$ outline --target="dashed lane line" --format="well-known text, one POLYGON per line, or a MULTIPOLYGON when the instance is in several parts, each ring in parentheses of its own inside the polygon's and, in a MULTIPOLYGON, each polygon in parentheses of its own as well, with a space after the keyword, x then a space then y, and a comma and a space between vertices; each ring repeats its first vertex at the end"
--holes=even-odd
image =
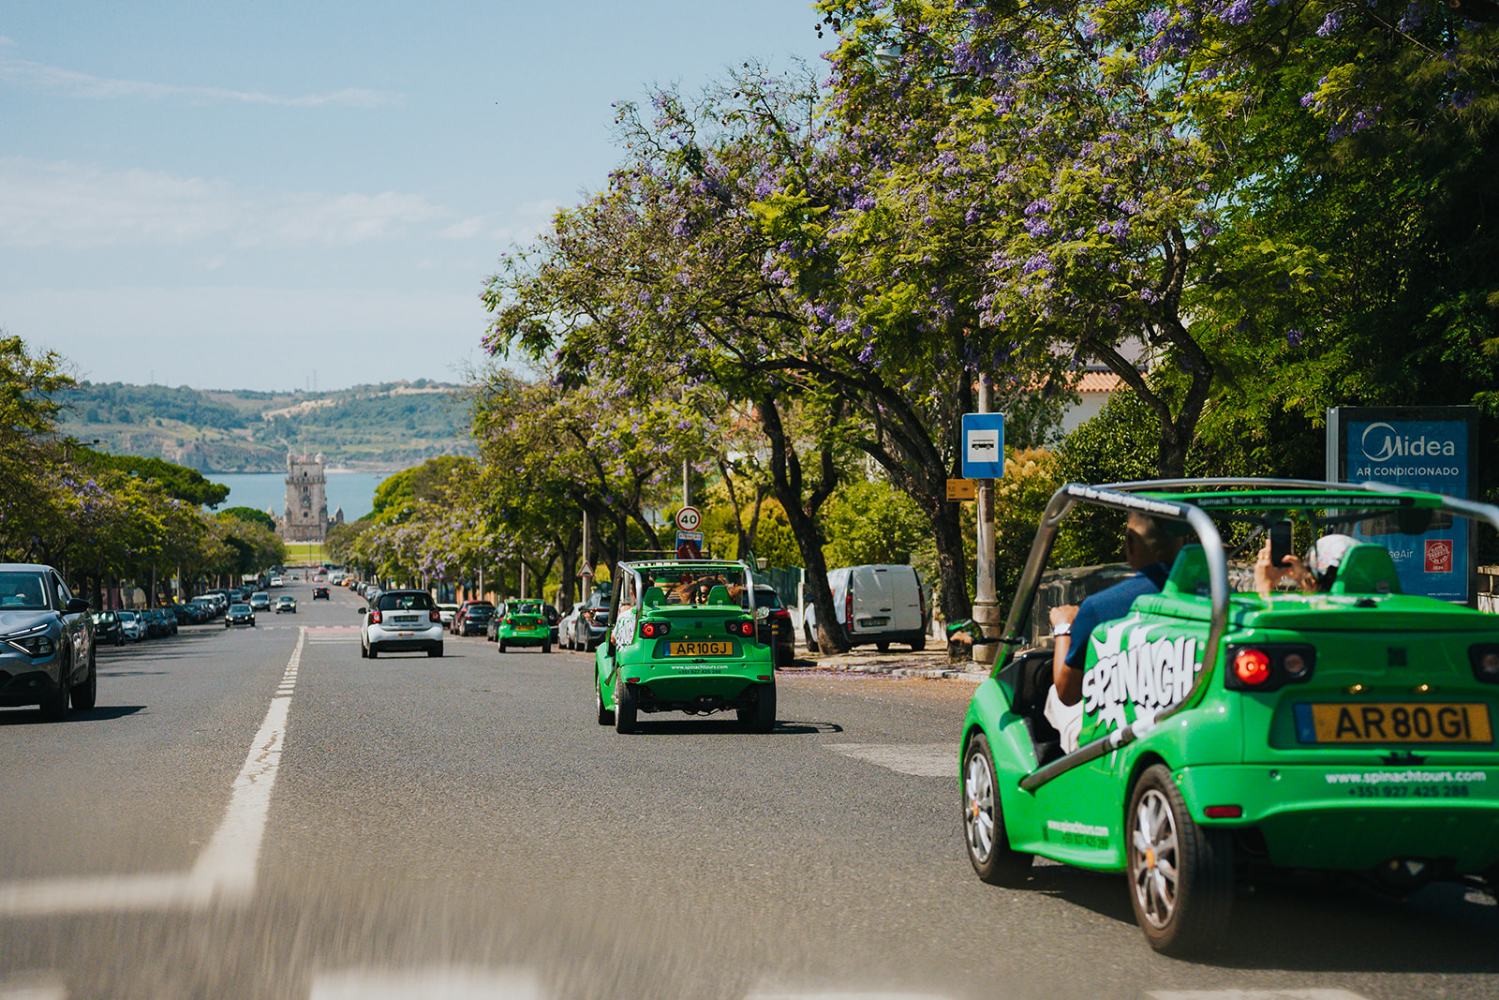
POLYGON ((234 784, 223 819, 191 869, 187 872, 48 879, 0 884, 0 917, 47 915, 84 912, 194 908, 247 902, 254 890, 260 850, 269 813, 270 800, 281 758, 290 704, 305 642, 305 633, 299 637, 265 717, 234 784))
POLYGON ((357 969, 316 974, 311 984, 308 1000, 410 1000, 416 998, 440 997, 444 1000, 541 1000, 545 995, 537 978, 527 971, 508 969, 491 970, 460 966, 436 966, 427 968, 381 970, 357 969))
POLYGON ((922 777, 942 777, 956 779, 958 771, 957 748, 951 741, 941 743, 909 744, 824 743, 825 748, 843 755, 901 773, 922 777))

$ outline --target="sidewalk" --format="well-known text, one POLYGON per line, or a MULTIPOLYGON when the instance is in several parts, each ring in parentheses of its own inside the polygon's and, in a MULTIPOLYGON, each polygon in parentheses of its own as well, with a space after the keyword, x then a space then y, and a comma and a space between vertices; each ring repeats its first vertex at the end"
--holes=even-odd
POLYGON ((791 666, 778 668, 783 671, 826 671, 877 675, 894 678, 939 679, 958 679, 978 683, 988 676, 988 667, 982 664, 949 662, 945 646, 930 640, 928 649, 916 653, 906 648, 894 648, 882 653, 873 646, 861 646, 844 653, 808 653, 804 647, 798 646, 797 659, 791 666))

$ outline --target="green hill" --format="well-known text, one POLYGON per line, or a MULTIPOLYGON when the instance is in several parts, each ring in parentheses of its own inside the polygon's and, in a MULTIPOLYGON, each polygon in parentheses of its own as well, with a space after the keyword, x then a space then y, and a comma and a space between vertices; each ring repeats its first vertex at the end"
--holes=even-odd
POLYGON ((466 387, 422 381, 362 386, 331 392, 263 392, 85 382, 57 396, 63 407, 62 432, 112 452, 159 457, 207 472, 275 472, 284 468, 287 451, 322 452, 331 466, 373 470, 400 469, 438 455, 475 453, 470 433, 470 403, 466 387))

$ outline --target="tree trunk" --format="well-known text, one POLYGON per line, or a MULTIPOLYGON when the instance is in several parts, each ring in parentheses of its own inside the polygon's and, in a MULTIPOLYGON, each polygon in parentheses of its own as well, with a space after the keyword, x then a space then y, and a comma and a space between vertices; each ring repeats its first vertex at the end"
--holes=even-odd
POLYGON ((968 586, 969 581, 962 529, 960 519, 963 509, 960 504, 946 502, 944 497, 930 513, 934 528, 939 577, 938 595, 944 619, 950 622, 968 618, 972 612, 968 586))

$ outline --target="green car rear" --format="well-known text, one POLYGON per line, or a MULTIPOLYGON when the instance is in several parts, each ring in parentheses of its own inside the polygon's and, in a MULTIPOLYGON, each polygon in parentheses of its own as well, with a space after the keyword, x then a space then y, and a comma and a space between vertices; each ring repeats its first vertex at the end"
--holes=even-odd
POLYGON ((541 602, 513 601, 508 603, 497 613, 496 638, 499 653, 504 654, 511 648, 524 647, 539 647, 543 653, 551 653, 551 634, 541 602))
POLYGON ((611 602, 611 632, 595 654, 594 681, 597 721, 625 734, 635 730, 639 714, 674 711, 703 714, 734 710, 740 722, 757 732, 770 732, 775 725, 776 695, 772 646, 760 642, 753 607, 753 588, 749 570, 743 563, 702 561, 619 563, 611 602))
POLYGON ((1499 879, 1499 754, 1494 729, 1499 710, 1499 617, 1426 597, 1403 595, 1387 549, 1366 543, 1349 548, 1327 593, 1229 593, 1227 560, 1216 522, 1266 523, 1289 515, 1319 525, 1355 523, 1394 512, 1442 511, 1499 526, 1499 509, 1438 496, 1313 482, 1208 482, 1213 492, 1189 492, 1183 483, 1064 488, 1053 498, 1007 623, 1005 652, 969 704, 959 760, 966 847, 977 874, 993 884, 1021 885, 1034 856, 1128 876, 1137 920, 1154 948, 1177 955, 1211 950, 1224 936, 1236 875, 1262 867, 1362 873, 1399 892, 1436 880, 1499 879), (1093 628, 1083 676, 1083 723, 1076 751, 1064 754, 1043 710, 1052 679, 1052 653, 1027 632, 1039 579, 1057 525, 1075 503, 1150 514, 1195 532, 1198 544, 1184 546, 1159 594, 1138 597, 1126 617, 1093 628))

